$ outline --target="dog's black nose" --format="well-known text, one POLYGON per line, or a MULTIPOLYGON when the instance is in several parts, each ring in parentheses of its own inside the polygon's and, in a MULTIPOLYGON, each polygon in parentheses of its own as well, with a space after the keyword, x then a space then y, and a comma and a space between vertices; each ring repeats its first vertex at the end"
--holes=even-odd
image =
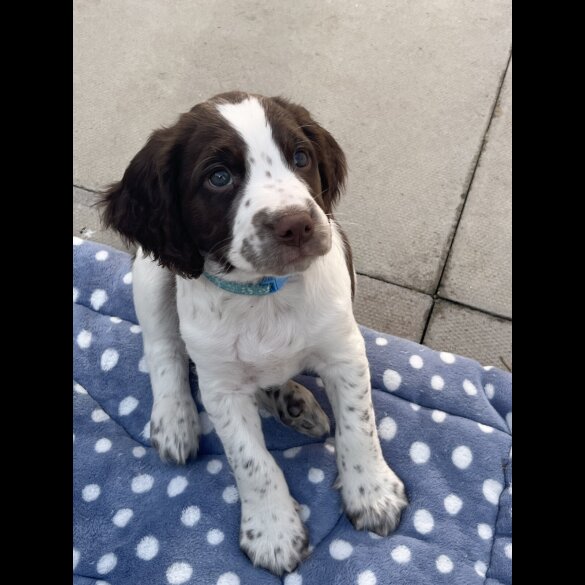
POLYGON ((312 238, 314 229, 314 223, 308 212, 299 212, 285 215, 274 224, 274 233, 277 240, 281 243, 292 246, 299 246, 312 238))

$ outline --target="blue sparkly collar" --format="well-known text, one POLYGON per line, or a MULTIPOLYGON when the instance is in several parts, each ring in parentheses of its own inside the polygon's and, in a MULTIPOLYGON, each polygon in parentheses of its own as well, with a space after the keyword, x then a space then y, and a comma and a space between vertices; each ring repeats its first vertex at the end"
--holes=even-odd
POLYGON ((262 296, 278 292, 284 286, 288 279, 288 276, 280 277, 265 277, 257 283, 244 283, 225 280, 203 271, 203 275, 211 282, 223 290, 236 294, 252 296, 262 296))

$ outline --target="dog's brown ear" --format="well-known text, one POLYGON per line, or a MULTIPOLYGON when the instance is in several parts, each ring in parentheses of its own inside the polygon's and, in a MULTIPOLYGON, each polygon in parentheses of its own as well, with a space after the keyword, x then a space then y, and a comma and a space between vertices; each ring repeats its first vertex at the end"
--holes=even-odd
POLYGON ((102 220, 105 226, 116 229, 128 243, 140 244, 145 252, 153 255, 161 265, 184 277, 195 278, 201 274, 204 261, 191 234, 187 231, 181 217, 181 208, 179 186, 179 177, 183 146, 179 140, 179 131, 177 126, 156 130, 144 146, 131 161, 121 180, 104 191, 98 205, 103 209, 102 220))
POLYGON ((344 187, 347 174, 347 165, 345 156, 341 148, 333 136, 313 119, 308 110, 281 97, 273 97, 272 100, 282 107, 288 110, 294 117, 302 131, 313 144, 317 153, 319 161, 318 167, 323 191, 322 195, 324 212, 330 214, 338 200, 344 187))

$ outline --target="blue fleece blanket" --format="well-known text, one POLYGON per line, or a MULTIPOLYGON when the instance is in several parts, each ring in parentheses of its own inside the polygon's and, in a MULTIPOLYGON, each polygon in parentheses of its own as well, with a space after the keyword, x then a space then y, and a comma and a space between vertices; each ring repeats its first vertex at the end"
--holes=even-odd
MULTIPOLYGON (((483 367, 474 361, 363 328, 371 368, 374 408, 384 455, 405 484, 410 501, 397 531, 386 538, 355 530, 342 512, 339 492, 332 488, 336 473, 333 438, 318 442, 290 429, 271 418, 262 418, 267 446, 283 470, 293 497, 300 503, 310 534, 311 554, 295 572, 280 579, 252 565, 238 546, 240 512, 237 488, 220 443, 204 411, 201 416, 204 431, 197 459, 182 467, 163 464, 149 444, 150 384, 132 299, 131 258, 109 247, 73 238, 74 353, 73 410, 74 495, 73 558, 74 584, 173 585, 185 583, 207 585, 269 584, 302 585, 368 585, 511 584, 511 375, 495 368, 483 367)), ((312 390, 335 425, 319 378, 299 376, 299 381, 312 390)), ((198 385, 194 374, 191 381, 194 394, 198 385)))

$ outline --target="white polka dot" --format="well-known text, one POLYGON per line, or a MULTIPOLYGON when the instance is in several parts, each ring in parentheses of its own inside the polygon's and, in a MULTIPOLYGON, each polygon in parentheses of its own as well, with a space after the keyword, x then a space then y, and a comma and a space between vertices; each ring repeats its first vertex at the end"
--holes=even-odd
POLYGON ((262 418, 269 418, 272 416, 271 413, 262 407, 258 407, 258 412, 262 418))
POLYGON ((438 391, 443 390, 444 386, 445 383, 443 378, 439 375, 433 375, 431 379, 431 388, 438 391))
POLYGON ((410 406, 413 411, 419 411, 421 407, 420 406, 420 405, 413 403, 411 403, 410 406))
POLYGON ((90 303, 94 310, 99 310, 104 304, 108 299, 107 292, 101 289, 97 289, 92 292, 90 299, 90 303))
POLYGON ((145 425, 142 432, 143 437, 144 437, 147 439, 151 438, 150 437, 150 421, 145 424, 145 425))
POLYGON ((484 366, 483 369, 487 371, 488 371, 494 368, 494 366, 490 366, 492 365, 488 366, 484 366))
POLYGON ((118 324, 122 322, 122 319, 118 317, 112 316, 111 318, 110 316, 110 321, 115 324, 118 324))
POLYGON ((365 570, 358 575, 357 584, 360 585, 376 585, 377 581, 376 575, 370 570, 365 570))
POLYGON ((300 447, 295 447, 287 449, 283 452, 283 456, 290 459, 295 457, 299 454, 302 449, 302 447, 298 446, 300 447))
POLYGON ((73 433, 73 444, 75 441, 75 433, 73 433))
POLYGON ((77 300, 79 296, 79 290, 75 287, 73 287, 73 302, 74 304, 77 300))
POLYGON ((303 581, 302 576, 295 572, 289 574, 284 578, 283 585, 302 585, 303 581))
POLYGON ((369 531, 368 530, 368 535, 374 540, 382 539, 383 537, 373 532, 369 531))
POLYGON ((148 561, 153 559, 157 555, 159 551, 159 543, 157 539, 153 536, 149 535, 142 538, 138 544, 136 548, 136 554, 140 559, 148 561))
POLYGON ((138 325, 131 325, 129 329, 133 334, 137 334, 142 332, 141 327, 138 325))
POLYGON ((80 558, 80 554, 78 550, 74 548, 73 549, 73 570, 75 570, 80 558))
POLYGON ((429 459, 430 455, 430 449, 428 445, 422 442, 414 442, 410 448, 410 456, 413 462, 417 464, 422 464, 426 463, 429 459))
POLYGON ((222 495, 223 500, 228 504, 233 504, 238 502, 239 498, 239 494, 236 486, 232 485, 225 488, 222 495))
POLYGON ((106 574, 112 571, 116 567, 117 563, 117 556, 113 553, 107 553, 100 558, 97 563, 96 569, 99 574, 106 574))
POLYGON ((439 572, 445 574, 450 573, 453 569, 453 563, 449 557, 445 555, 440 555, 436 560, 436 567, 439 572))
POLYGON ((512 430, 512 412, 509 412, 506 416, 506 422, 511 432, 512 430))
POLYGON ((188 484, 188 480, 183 476, 177 476, 172 479, 169 483, 167 487, 167 495, 170 497, 175 497, 183 492, 186 488, 188 484))
POLYGON ((82 244, 85 241, 80 238, 75 236, 73 236, 73 245, 78 246, 82 244))
POLYGON ((95 444, 94 448, 97 453, 104 453, 110 450, 112 446, 112 443, 109 439, 105 438, 100 438, 95 444))
POLYGON ((143 356, 139 361, 138 368, 140 372, 144 373, 148 373, 149 371, 148 362, 147 364, 146 356, 143 356))
POLYGON ((484 386, 484 390, 488 399, 492 400, 495 394, 495 389, 493 384, 489 383, 484 386))
POLYGON ((452 455, 452 461, 455 466, 460 469, 467 469, 473 460, 473 456, 471 450, 466 446, 458 446, 453 450, 452 455))
POLYGON ((335 539, 330 543, 329 548, 329 552, 332 558, 336 560, 344 560, 348 558, 352 553, 353 549, 352 545, 348 542, 344 540, 340 539, 335 539))
POLYGON ((85 349, 90 347, 92 339, 92 333, 86 330, 82 330, 77 337, 77 343, 80 348, 85 349))
POLYGON ((223 574, 218 578, 217 585, 240 585, 240 580, 237 574, 232 572, 228 572, 223 574))
POLYGON ((195 506, 189 506, 182 511, 181 517, 181 521, 184 525, 188 527, 192 527, 200 521, 201 513, 199 507, 195 506))
POLYGON ((413 521, 415 529, 421 534, 428 534, 433 530, 434 526, 434 521, 433 517, 429 511, 422 509, 416 511, 414 515, 413 521))
POLYGON ((394 561, 398 563, 403 564, 409 562, 411 558, 411 552, 409 548, 404 545, 400 545, 392 550, 391 555, 394 561))
POLYGON ((386 369, 383 375, 383 382, 386 388, 390 391, 396 391, 399 387, 401 383, 402 379, 399 373, 394 370, 386 369))
POLYGON ((455 361, 455 357, 452 353, 446 352, 440 352, 439 356, 441 360, 445 363, 449 364, 453 364, 455 361))
POLYGON ((481 431, 487 434, 489 434, 493 432, 494 431, 493 427, 479 423, 478 422, 478 426, 481 431))
POLYGON ((498 505, 500 495, 503 489, 502 484, 497 481, 492 479, 489 479, 484 481, 482 488, 483 495, 487 501, 494 505, 498 505))
POLYGON ((126 416, 133 412, 136 408, 140 402, 136 398, 132 396, 128 396, 121 401, 119 405, 118 412, 119 416, 126 416))
POLYGON ((98 251, 95 255, 95 259, 99 261, 104 261, 109 257, 109 253, 105 250, 100 250, 102 251, 98 251))
POLYGON ((321 469, 312 467, 309 471, 308 476, 309 481, 312 483, 316 484, 322 482, 324 478, 324 473, 321 469))
POLYGON ((384 338, 380 337, 377 337, 375 341, 376 345, 381 346, 385 346, 388 344, 388 340, 384 338))
POLYGON ((210 474, 214 475, 218 474, 221 470, 223 466, 223 465, 221 461, 217 459, 212 459, 214 460, 209 461, 207 465, 207 470, 210 474))
POLYGON ((82 491, 82 497, 84 501, 89 502, 94 501, 100 496, 101 490, 100 486, 96 484, 89 484, 84 487, 82 491))
POLYGON ((445 412, 438 410, 433 410, 432 414, 431 415, 432 420, 438 423, 442 423, 445 419, 447 415, 446 414, 445 412))
POLYGON ((83 395, 87 395, 87 391, 81 385, 77 383, 76 382, 73 386, 74 391, 78 393, 83 395))
POLYGON ((98 422, 103 422, 109 419, 110 419, 109 415, 104 411, 100 408, 96 408, 98 409, 93 410, 91 416, 92 420, 97 423, 98 422))
POLYGON ((474 565, 475 572, 481 577, 485 577, 487 570, 487 566, 484 562, 480 561, 477 561, 474 565))
POLYGON ((315 380, 316 385, 321 388, 324 388, 324 384, 321 378, 320 377, 316 377, 315 380))
POLYGON ((512 543, 509 543, 505 545, 504 551, 505 555, 508 559, 512 559, 512 543))
POLYGON ((217 545, 221 543, 224 539, 224 535, 222 531, 218 529, 213 529, 207 532, 207 540, 209 544, 213 545, 217 545))
POLYGON ((192 567, 188 563, 184 562, 177 562, 169 566, 166 573, 167 582, 171 585, 180 585, 187 582, 191 578, 193 571, 192 567))
POLYGON ((462 500, 458 496, 451 494, 445 498, 444 502, 444 506, 447 512, 452 515, 456 515, 461 509, 463 504, 462 500))
POLYGON ((300 516, 302 521, 305 522, 308 520, 311 514, 311 511, 308 505, 302 504, 300 507, 300 516))
POLYGON ((424 363, 422 358, 418 355, 412 355, 409 360, 410 366, 416 369, 420 369, 423 367, 424 363))
POLYGON ((380 438, 384 440, 390 441, 395 437, 397 430, 397 426, 395 421, 390 417, 388 416, 383 418, 380 422, 378 426, 378 433, 380 438))
POLYGON ((119 354, 116 350, 112 348, 107 348, 102 354, 100 362, 101 368, 104 371, 109 371, 115 367, 118 362, 119 358, 119 354))
POLYGON ((132 492, 137 493, 144 493, 150 490, 154 483, 154 479, 151 475, 147 474, 142 474, 133 478, 131 482, 131 486, 132 492))
POLYGON ((132 283, 132 272, 129 272, 124 275, 123 279, 122 279, 124 283, 128 285, 132 283))
POLYGON ((112 522, 118 527, 122 528, 126 526, 133 516, 133 511, 128 508, 124 508, 117 511, 113 517, 112 522))
POLYGON ((205 411, 199 412, 199 416, 202 432, 202 433, 206 435, 214 431, 214 426, 208 415, 205 411))
POLYGON ((480 523, 477 527, 477 530, 479 537, 485 540, 489 540, 491 539, 493 535, 493 531, 490 525, 484 523, 480 523))
POLYGON ((463 382, 463 388, 465 392, 469 395, 476 395, 477 393, 477 388, 470 380, 466 379, 463 382))

